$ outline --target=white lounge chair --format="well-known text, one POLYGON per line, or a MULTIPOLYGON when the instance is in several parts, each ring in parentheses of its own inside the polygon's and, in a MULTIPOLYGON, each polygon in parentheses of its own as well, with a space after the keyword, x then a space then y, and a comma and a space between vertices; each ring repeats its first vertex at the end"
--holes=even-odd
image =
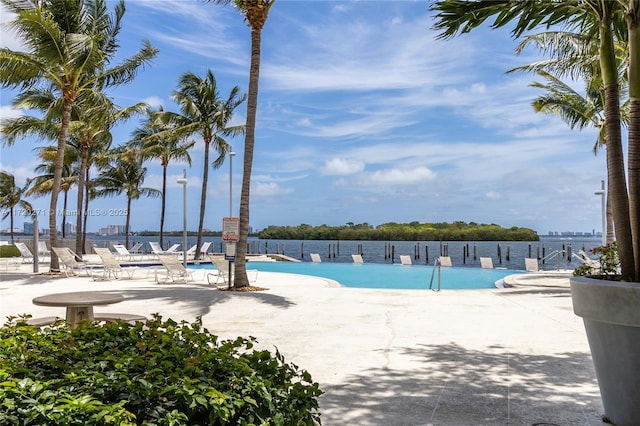
POLYGON ((32 263, 34 259, 34 257, 32 253, 26 245, 25 243, 18 242, 14 242, 14 246, 19 250, 22 263, 32 263))
POLYGON ((47 246, 45 241, 38 241, 38 254, 40 259, 44 259, 45 257, 49 257, 51 256, 51 252, 47 246))
MULTIPOLYGON (((208 255, 209 258, 214 266, 216 267, 217 271, 216 273, 207 273, 207 280, 209 285, 214 284, 214 285, 221 284, 229 284, 229 261, 224 258, 224 256, 216 255, 208 255), (215 281, 211 281, 215 279, 215 281)), ((256 283, 258 275, 258 270, 251 269, 247 269, 246 272, 250 283, 256 283)))
POLYGON ((178 254, 177 249, 179 248, 180 244, 175 244, 173 245, 165 251, 166 250, 163 250, 159 243, 155 242, 149 242, 149 244, 153 253, 153 254, 157 255, 172 254, 178 254))
POLYGON ((412 265, 412 261, 410 255, 399 255, 400 259, 401 265, 412 265))
POLYGON ((364 262, 361 254, 352 254, 353 263, 359 264, 363 264, 364 262))
MULTIPOLYGON (((208 250, 212 243, 210 242, 203 242, 200 249, 200 258, 198 259, 203 259, 206 255, 208 250)), ((194 245, 188 249, 186 253, 188 258, 190 257, 194 259, 195 259, 195 254, 197 246, 198 245, 194 245)))
POLYGON ((492 258, 490 257, 480 257, 480 262, 481 268, 486 269, 493 269, 494 266, 493 265, 492 258))
POLYGON ((142 249, 143 247, 143 243, 139 242, 137 243, 136 243, 128 250, 130 254, 135 255, 143 255, 142 249))
POLYGON ((3 271, 7 271, 7 273, 10 269, 17 270, 20 268, 21 260, 22 257, 9 257, 7 258, 0 258, 0 270, 3 271))
POLYGON ((165 253, 178 253, 178 248, 179 248, 181 244, 177 243, 178 244, 174 244, 165 251, 165 253))
POLYGON ((109 249, 94 247, 94 250, 103 263, 102 275, 92 274, 94 279, 97 279, 101 277, 105 279, 111 279, 109 278, 120 279, 124 273, 128 274, 128 279, 132 279, 134 274, 139 268, 135 267, 129 267, 123 268, 109 249))
POLYGON ((320 254, 316 253, 310 253, 311 261, 315 263, 320 263, 321 261, 321 259, 320 254))
POLYGON ((93 264, 88 263, 70 249, 66 247, 52 247, 52 249, 64 266, 64 272, 67 277, 77 275, 77 272, 84 271, 88 277, 93 275, 93 270, 97 268, 103 268, 103 265, 93 264))
MULTIPOLYGON (((196 281, 194 280, 193 273, 184 266, 176 255, 172 254, 159 254, 158 258, 166 270, 166 280, 163 282, 184 283, 196 281)), ((160 280, 156 271, 156 282, 160 283, 160 280)))
POLYGON ((203 242, 200 249, 200 259, 204 259, 205 255, 206 256, 209 249, 212 244, 212 242, 203 242))
POLYGON ((129 251, 123 244, 114 244, 112 245, 117 254, 119 259, 122 260, 132 261, 138 259, 142 259, 142 255, 134 254, 129 251))
POLYGON ((452 267, 452 262, 450 256, 439 256, 438 261, 441 267, 452 267))
POLYGON ((538 259, 536 258, 525 258, 525 270, 528 272, 538 272, 539 270, 539 266, 538 259))
POLYGON ((212 273, 207 273, 207 280, 209 285, 213 284, 215 285, 220 284, 224 284, 229 282, 229 262, 223 258, 225 256, 219 256, 208 255, 209 258, 217 270, 216 274, 212 273), (211 281, 215 278, 214 282, 211 281))

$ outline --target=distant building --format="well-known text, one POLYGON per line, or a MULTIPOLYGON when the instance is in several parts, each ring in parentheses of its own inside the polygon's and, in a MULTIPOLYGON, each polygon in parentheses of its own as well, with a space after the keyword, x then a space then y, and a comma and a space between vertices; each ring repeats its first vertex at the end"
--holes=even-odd
POLYGON ((76 232, 76 227, 74 224, 70 223, 66 223, 65 226, 65 234, 75 234, 76 232))
POLYGON ((98 234, 103 236, 116 235, 124 235, 125 233, 125 225, 108 225, 107 227, 99 229, 98 234))
POLYGON ((31 222, 24 222, 23 225, 23 232, 26 234, 33 234, 34 230, 34 224, 31 222))

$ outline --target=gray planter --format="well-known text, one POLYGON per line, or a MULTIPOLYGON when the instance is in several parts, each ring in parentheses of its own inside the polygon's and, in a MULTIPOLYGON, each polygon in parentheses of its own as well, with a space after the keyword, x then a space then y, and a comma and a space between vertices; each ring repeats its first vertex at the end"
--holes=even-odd
POLYGON ((611 423, 620 426, 640 424, 640 283, 630 283, 600 280, 581 277, 572 277, 570 281, 574 312, 583 319, 601 394, 605 415, 611 423))

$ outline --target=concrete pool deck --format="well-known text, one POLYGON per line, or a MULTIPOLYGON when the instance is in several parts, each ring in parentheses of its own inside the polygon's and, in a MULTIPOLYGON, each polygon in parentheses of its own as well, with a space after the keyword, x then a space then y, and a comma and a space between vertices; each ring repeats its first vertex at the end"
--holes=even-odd
MULTIPOLYGON (((96 311, 122 312, 192 321, 199 315, 208 329, 223 338, 255 336, 261 346, 273 350, 276 346, 287 360, 310 372, 325 393, 320 399, 322 425, 601 425, 602 407, 582 320, 573 314, 568 279, 527 278, 524 284, 508 289, 431 291, 425 290, 381 290, 335 287, 322 278, 260 271, 257 284, 269 290, 247 293, 224 292, 208 285, 202 270, 195 271, 196 284, 157 284, 138 270, 134 280, 94 281, 86 277, 58 278, 32 272, 33 265, 0 273, 0 312, 3 322, 8 315, 30 314, 34 316, 64 315, 64 308, 36 306, 31 302, 34 297, 51 293, 95 290, 118 291, 127 298, 114 306, 96 307, 96 311)), ((48 271, 48 265, 41 264, 40 272, 48 271)))

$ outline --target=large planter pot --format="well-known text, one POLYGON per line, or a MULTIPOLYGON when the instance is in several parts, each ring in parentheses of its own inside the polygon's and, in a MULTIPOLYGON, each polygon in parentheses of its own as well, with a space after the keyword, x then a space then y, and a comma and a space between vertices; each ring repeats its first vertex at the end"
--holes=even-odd
POLYGON ((582 277, 572 277, 570 281, 574 312, 583 319, 599 386, 606 417, 609 422, 620 426, 640 424, 640 283, 634 283, 600 280, 582 277))

